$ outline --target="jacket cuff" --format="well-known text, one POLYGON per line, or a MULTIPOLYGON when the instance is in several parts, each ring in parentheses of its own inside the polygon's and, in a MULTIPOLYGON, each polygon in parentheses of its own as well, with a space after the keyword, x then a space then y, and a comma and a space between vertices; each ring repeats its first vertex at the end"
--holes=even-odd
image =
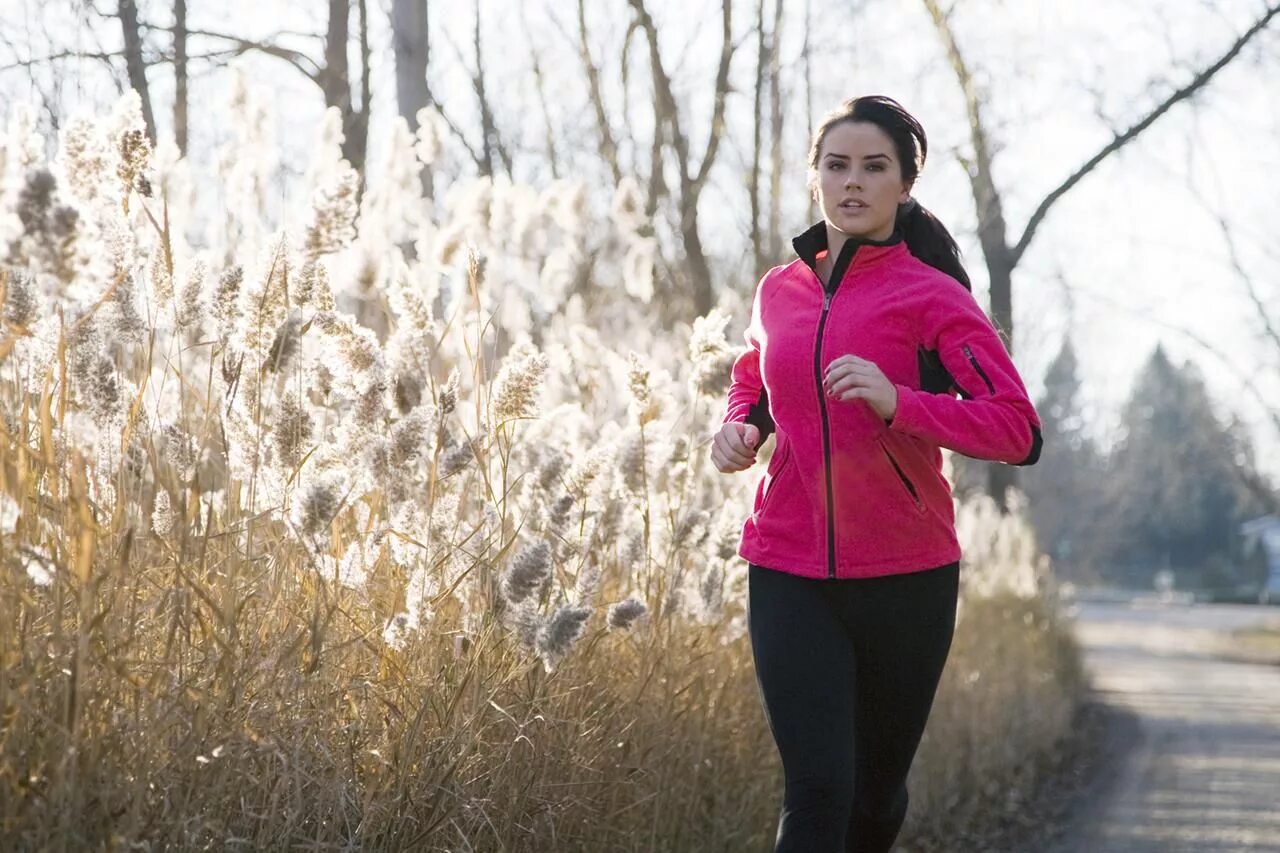
POLYGON ((893 418, 886 424, 889 429, 913 435, 918 427, 921 405, 918 399, 918 392, 908 386, 900 384, 895 384, 897 395, 897 405, 893 418))

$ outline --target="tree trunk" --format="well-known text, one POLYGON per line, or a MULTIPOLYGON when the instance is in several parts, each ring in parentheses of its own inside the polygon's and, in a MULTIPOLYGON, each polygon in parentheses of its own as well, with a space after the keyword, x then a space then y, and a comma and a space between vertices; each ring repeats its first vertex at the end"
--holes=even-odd
MULTIPOLYGON (((628 0, 647 39, 654 84, 655 121, 655 153, 660 155, 657 145, 662 126, 669 128, 671 145, 676 154, 681 192, 679 201, 680 223, 693 302, 699 316, 709 311, 714 302, 710 269, 698 232, 698 202, 717 154, 724 132, 725 103, 729 87, 729 73, 734 47, 731 24, 732 0, 721 0, 722 41, 714 92, 714 106, 707 140, 701 160, 696 169, 692 167, 689 140, 681 130, 679 112, 671 80, 663 66, 656 27, 642 0, 628 0)), ((661 166, 661 156, 655 156, 653 180, 661 166)))
POLYGON ((130 85, 139 95, 144 120, 149 138, 154 144, 156 137, 156 127, 150 99, 138 17, 138 12, 135 0, 119 0, 118 14, 122 27, 127 72, 130 85))
MULTIPOLYGON (((397 106, 399 115, 404 118, 411 132, 416 133, 419 128, 417 116, 420 110, 430 105, 430 95, 427 80, 429 53, 429 24, 427 0, 392 0, 392 38, 395 61, 397 106)), ((420 175, 424 197, 431 198, 433 194, 433 178, 430 168, 422 170, 420 175)))
POLYGON ((186 155, 188 147, 188 80, 187 47, 187 0, 174 0, 174 31, 173 35, 174 55, 175 96, 174 107, 174 131, 176 144, 182 157, 186 155))
POLYGON ((762 157, 764 113, 763 109, 766 69, 769 63, 766 42, 765 15, 765 0, 758 0, 756 17, 757 37, 757 59, 753 106, 753 130, 752 159, 748 181, 750 212, 750 239, 753 263, 752 275, 753 281, 765 271, 764 248, 761 227, 760 165, 762 157))
POLYGON ((711 274, 709 266, 700 238, 697 215, 697 194, 686 189, 682 195, 684 200, 681 206, 681 233, 686 255, 685 269, 689 277, 689 291, 692 297, 695 316, 705 316, 713 308, 713 298, 711 274))
POLYGON ((780 48, 783 16, 784 0, 775 0, 774 17, 769 50, 771 159, 769 216, 767 229, 768 239, 767 264, 772 265, 780 262, 782 251, 781 216, 780 207, 781 203, 783 159, 782 142, 784 124, 781 97, 781 82, 780 48))
POLYGON ((344 138, 342 145, 342 155, 354 169, 363 174, 367 138, 367 130, 361 114, 357 112, 353 103, 348 51, 350 32, 350 0, 328 0, 329 14, 325 44, 325 65, 320 75, 326 106, 337 107, 341 112, 344 138))

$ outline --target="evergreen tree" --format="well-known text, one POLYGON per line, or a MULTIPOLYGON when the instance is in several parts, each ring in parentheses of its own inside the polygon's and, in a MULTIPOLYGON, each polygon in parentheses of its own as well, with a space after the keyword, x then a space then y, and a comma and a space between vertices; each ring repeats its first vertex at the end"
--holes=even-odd
POLYGON ((1214 413, 1214 405, 1198 372, 1191 363, 1179 368, 1172 364, 1162 348, 1158 346, 1140 373, 1122 413, 1122 434, 1110 457, 1099 536, 1109 552, 1108 573, 1114 580, 1148 588, 1156 571, 1166 567, 1175 571, 1181 586, 1203 587, 1216 572, 1220 582, 1238 547, 1237 525, 1256 511, 1256 502, 1243 486, 1238 466, 1251 463, 1247 441, 1238 431, 1224 427, 1214 413))
POLYGON ((1069 336, 1046 372, 1044 395, 1037 401, 1045 442, 1041 460, 1025 472, 1023 482, 1028 497, 1030 516, 1043 550, 1053 558, 1055 571, 1061 578, 1079 581, 1091 579, 1098 511, 1097 486, 1103 473, 1096 446, 1085 430, 1085 423, 1080 407, 1080 383, 1077 359, 1069 336))

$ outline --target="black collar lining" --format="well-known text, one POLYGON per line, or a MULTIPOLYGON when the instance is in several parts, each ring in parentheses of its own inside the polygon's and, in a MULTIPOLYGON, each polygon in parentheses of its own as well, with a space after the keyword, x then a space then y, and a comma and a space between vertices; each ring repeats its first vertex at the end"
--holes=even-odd
MULTIPOLYGON (((830 280, 823 283, 826 290, 833 290, 843 278, 858 248, 864 245, 879 246, 893 246, 903 241, 902 233, 896 228, 887 240, 879 241, 851 237, 844 242, 841 252, 834 263, 830 280)), ((792 244, 798 256, 817 274, 816 260, 818 253, 828 248, 826 225, 825 221, 820 221, 793 239, 792 244)))

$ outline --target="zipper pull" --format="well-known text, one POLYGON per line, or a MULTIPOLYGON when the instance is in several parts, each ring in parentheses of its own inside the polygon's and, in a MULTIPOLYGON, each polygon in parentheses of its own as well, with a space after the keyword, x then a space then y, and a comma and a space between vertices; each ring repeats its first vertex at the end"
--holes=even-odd
POLYGON ((823 309, 824 311, 828 309, 833 295, 830 290, 824 290, 824 294, 823 309))

